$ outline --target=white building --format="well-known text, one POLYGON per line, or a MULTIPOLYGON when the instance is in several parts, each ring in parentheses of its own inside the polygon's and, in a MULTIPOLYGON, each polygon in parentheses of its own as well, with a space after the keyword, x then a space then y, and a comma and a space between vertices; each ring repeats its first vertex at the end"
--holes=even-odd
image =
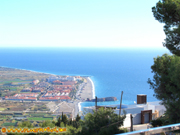
POLYGON ((74 77, 69 76, 68 78, 67 76, 67 80, 70 81, 76 81, 76 78, 74 77))
MULTIPOLYGON (((123 115, 123 109, 126 113, 126 118, 124 122, 124 127, 130 127, 131 123, 130 116, 131 113, 133 117, 133 125, 148 123, 150 122, 150 120, 154 119, 161 116, 165 113, 166 109, 163 105, 161 105, 159 101, 155 101, 157 102, 149 102, 145 104, 141 104, 127 105, 122 105, 121 110, 121 115, 123 115)), ((87 114, 88 113, 93 113, 93 110, 95 110, 95 106, 91 106, 93 107, 84 107, 83 110, 83 114, 84 114, 81 118, 84 119, 84 115, 87 114)), ((119 115, 120 105, 107 105, 102 107, 117 107, 117 109, 114 109, 114 112, 119 115)))
POLYGON ((59 77, 55 76, 51 76, 48 78, 48 82, 52 82, 57 80, 61 81, 65 80, 63 81, 76 81, 76 78, 74 77, 69 76, 67 77, 59 77))

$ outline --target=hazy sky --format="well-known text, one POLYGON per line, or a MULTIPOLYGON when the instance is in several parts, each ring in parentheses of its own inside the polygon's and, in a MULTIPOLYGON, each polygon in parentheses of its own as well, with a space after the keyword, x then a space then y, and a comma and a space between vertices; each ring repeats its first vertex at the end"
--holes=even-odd
POLYGON ((124 47, 122 48, 129 47, 162 47, 162 43, 165 39, 165 35, 163 31, 163 25, 154 19, 151 9, 159 0, 87 0, 0 0, 0 47, 124 47))

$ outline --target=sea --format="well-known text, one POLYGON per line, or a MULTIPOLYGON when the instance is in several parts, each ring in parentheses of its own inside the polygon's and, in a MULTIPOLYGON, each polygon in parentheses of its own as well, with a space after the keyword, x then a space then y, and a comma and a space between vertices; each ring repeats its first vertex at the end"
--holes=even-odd
MULTIPOLYGON (((147 82, 149 77, 151 79, 153 78, 153 74, 151 71, 151 66, 153 65, 154 57, 161 56, 165 53, 171 54, 168 50, 163 47, 161 48, 97 48, 58 48, 29 48, 17 48, 0 48, 0 66, 8 67, 13 68, 30 70, 40 72, 53 74, 60 75, 68 75, 73 76, 77 75, 84 76, 89 76, 94 84, 95 90, 95 94, 98 98, 107 97, 117 97, 118 101, 108 102, 98 102, 98 105, 102 105, 119 104, 121 93, 123 90, 122 103, 125 104, 134 104, 137 100, 137 94, 147 94, 147 102, 157 101, 157 99, 153 96, 154 92, 150 87, 147 82)), ((81 102, 81 108, 88 106, 94 106, 95 102, 81 102)))

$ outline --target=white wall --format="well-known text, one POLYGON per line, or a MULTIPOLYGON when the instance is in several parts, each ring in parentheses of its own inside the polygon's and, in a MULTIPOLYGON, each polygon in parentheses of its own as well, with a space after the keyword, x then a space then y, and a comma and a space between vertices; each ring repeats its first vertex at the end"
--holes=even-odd
MULTIPOLYGON (((142 109, 143 110, 145 109, 142 107, 138 107, 140 108, 126 108, 121 110, 121 115, 123 115, 123 110, 127 111, 126 112, 127 115, 129 113, 134 114, 141 113, 142 109)), ((117 114, 119 114, 119 113, 119 109, 118 109, 114 111, 118 112, 117 114)))
POLYGON ((130 114, 126 114, 126 117, 123 123, 123 126, 126 127, 130 127, 131 125, 131 123, 130 114))
MULTIPOLYGON (((136 114, 132 115, 133 117, 133 125, 141 124, 141 113, 136 114)), ((130 114, 126 114, 126 117, 123 123, 124 127, 130 127, 131 125, 131 121, 130 114)))
POLYGON ((166 110, 166 108, 162 105, 157 105, 156 107, 155 105, 155 110, 159 111, 162 110, 166 110))
MULTIPOLYGON (((141 111, 146 110, 152 110, 152 114, 153 112, 154 114, 155 110, 159 111, 159 115, 161 116, 165 112, 166 108, 162 105, 159 104, 159 102, 151 102, 147 104, 133 105, 127 105, 128 108, 121 109, 121 115, 124 115, 123 110, 127 111, 126 112, 126 118, 124 122, 124 126, 126 127, 130 127, 130 114, 132 114, 133 118, 133 125, 141 124, 141 111)), ((84 114, 89 113, 87 112, 93 113, 93 109, 95 109, 95 106, 94 108, 92 107, 87 107, 83 109, 86 111, 84 114)), ((147 114, 145 114, 145 121, 146 123, 149 119, 149 115, 147 114)), ((114 110, 116 114, 120 115, 119 114, 119 109, 115 109, 117 110, 114 110)), ((111 105, 114 106, 116 105, 111 105)))
POLYGON ((156 112, 155 111, 155 107, 156 106, 147 104, 144 108, 144 110, 152 110, 152 113, 156 112))
POLYGON ((133 125, 141 124, 141 113, 138 113, 131 116, 133 116, 133 125))
POLYGON ((161 116, 165 113, 166 109, 164 106, 160 105, 156 106, 155 105, 155 109, 159 112, 159 116, 161 116))

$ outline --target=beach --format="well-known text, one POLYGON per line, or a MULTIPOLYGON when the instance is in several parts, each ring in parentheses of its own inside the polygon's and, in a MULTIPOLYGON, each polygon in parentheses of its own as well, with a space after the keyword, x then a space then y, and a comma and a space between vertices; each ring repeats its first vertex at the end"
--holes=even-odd
MULTIPOLYGON (((87 99, 91 99, 94 98, 95 92, 94 85, 90 77, 82 77, 84 80, 84 82, 80 84, 79 85, 78 90, 76 94, 76 100, 65 103, 66 102, 58 102, 56 103, 49 101, 48 105, 51 111, 55 112, 56 113, 64 112, 68 113, 72 113, 72 117, 75 118, 77 114, 81 111, 81 103, 87 100, 87 99)), ((17 78, 24 80, 33 79, 34 77, 41 80, 46 80, 49 76, 56 75, 54 74, 46 73, 29 70, 13 68, 1 67, 0 71, 1 73, 0 80, 6 80, 8 79, 13 80, 17 78)))
POLYGON ((91 90, 92 88, 92 98, 95 98, 95 87, 93 82, 89 76, 88 79, 91 83, 92 87, 91 90))
POLYGON ((84 85, 84 89, 83 87, 80 94, 81 94, 81 99, 83 99, 87 100, 87 98, 91 99, 94 98, 95 92, 94 85, 91 79, 89 78, 91 77, 87 77, 84 79, 86 79, 85 83, 86 82, 84 85))
POLYGON ((80 113, 81 111, 81 105, 82 101, 86 100, 88 99, 92 99, 95 98, 95 89, 94 84, 90 77, 85 77, 84 80, 85 78, 85 83, 83 88, 79 91, 81 91, 81 99, 83 99, 85 99, 80 101, 79 103, 78 101, 78 108, 80 113))

